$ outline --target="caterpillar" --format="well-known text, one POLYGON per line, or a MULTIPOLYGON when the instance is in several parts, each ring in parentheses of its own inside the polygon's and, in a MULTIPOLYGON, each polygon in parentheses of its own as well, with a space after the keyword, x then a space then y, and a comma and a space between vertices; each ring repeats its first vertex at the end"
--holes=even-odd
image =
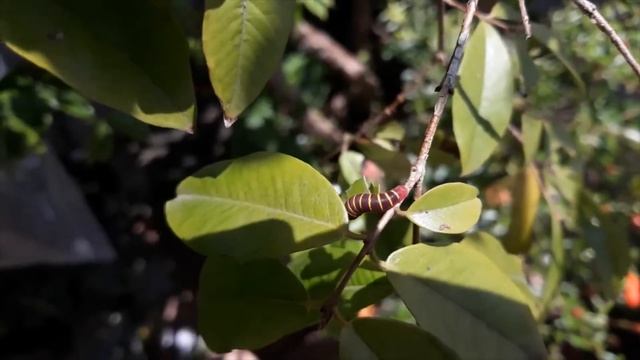
POLYGON ((404 200, 409 192, 404 185, 399 185, 394 188, 386 192, 375 194, 363 193, 352 196, 345 202, 345 206, 350 219, 354 219, 364 213, 369 212, 381 213, 390 209, 404 200))

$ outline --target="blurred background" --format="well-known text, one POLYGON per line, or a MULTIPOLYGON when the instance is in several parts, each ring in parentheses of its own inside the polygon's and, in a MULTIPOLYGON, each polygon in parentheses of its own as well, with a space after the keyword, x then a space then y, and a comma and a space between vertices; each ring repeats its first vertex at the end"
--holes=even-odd
MULTIPOLYGON (((204 165, 262 150, 285 152, 310 163, 339 186, 340 182, 336 150, 346 132, 353 132, 366 120, 377 113, 408 85, 415 88, 393 118, 407 133, 401 149, 415 153, 444 68, 437 58, 435 0, 302 0, 296 24, 280 68, 260 97, 232 128, 223 127, 221 110, 210 85, 199 38, 203 1, 174 0, 174 14, 189 38, 198 111, 194 134, 148 126, 116 111, 91 102, 48 74, 14 55, 0 43, 0 359, 328 359, 337 358, 336 341, 308 329, 254 353, 211 354, 197 335, 195 297, 199 270, 203 259, 173 236, 164 219, 164 202, 174 197, 177 183, 204 165)), ((543 52, 534 57, 540 74, 535 94, 527 94, 526 101, 549 122, 548 141, 565 150, 566 164, 580 162, 579 168, 567 167, 566 180, 576 177, 601 200, 605 211, 614 211, 625 219, 619 229, 629 244, 633 272, 638 262, 640 225, 640 85, 614 47, 569 1, 529 1, 531 19, 550 25, 563 45, 572 67, 584 80, 593 100, 587 103, 559 60, 543 52), (599 122, 585 120, 591 108, 596 111, 599 122)), ((640 359, 640 284, 625 286, 608 301, 594 291, 594 250, 568 233, 564 242, 569 259, 557 295, 550 302, 542 330, 550 350, 557 359, 640 359)), ((504 234, 509 215, 511 192, 502 180, 509 176, 510 152, 517 145, 513 139, 506 139, 502 149, 473 181, 483 189, 484 212, 479 227, 498 235, 504 234)), ((603 1, 602 12, 621 33, 636 56, 640 56, 640 9, 634 1, 603 1)), ((457 151, 448 116, 443 125, 427 181, 432 184, 459 178, 457 151)), ((549 261, 548 220, 539 220, 534 231, 539 240, 527 259, 529 281, 534 292, 544 286, 543 270, 549 261)), ((446 6, 446 50, 451 50, 462 14, 453 6, 446 6)), ((411 317, 398 301, 391 299, 368 311, 403 318, 411 317)), ((366 169, 369 176, 393 176, 382 160, 366 169)))

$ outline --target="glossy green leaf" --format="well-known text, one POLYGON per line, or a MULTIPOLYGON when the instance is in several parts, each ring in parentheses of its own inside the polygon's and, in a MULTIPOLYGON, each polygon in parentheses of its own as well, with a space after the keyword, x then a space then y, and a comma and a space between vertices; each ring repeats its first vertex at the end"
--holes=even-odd
POLYGON ((537 170, 534 165, 531 164, 520 170, 514 177, 512 196, 513 200, 511 208, 511 220, 508 231, 504 238, 503 243, 508 252, 515 254, 523 254, 529 251, 532 244, 532 239, 533 227, 536 217, 541 193, 540 186, 538 179, 537 170))
POLYGON ((177 197, 166 204, 167 221, 174 232, 196 251, 206 255, 219 253, 241 258, 269 257, 282 255, 327 244, 340 239, 346 229, 347 215, 343 203, 331 184, 311 166, 293 157, 282 154, 261 152, 233 160, 220 162, 204 168, 180 183, 177 190, 177 197))
POLYGON ((307 296, 304 288, 297 279, 285 266, 275 259, 260 259, 241 264, 230 258, 221 256, 208 257, 201 272, 198 297, 198 328, 208 347, 213 351, 222 353, 237 348, 255 349, 268 345, 283 336, 305 327, 318 320, 318 313, 309 311, 306 306, 307 296))
MULTIPOLYGON (((360 241, 347 240, 341 243, 336 243, 292 254, 289 268, 298 277, 309 293, 310 301, 308 305, 312 308, 319 309, 326 299, 334 289, 341 275, 353 260, 363 245, 360 241)), ((377 302, 390 294, 392 290, 384 272, 377 268, 373 267, 371 262, 365 261, 355 272, 342 293, 339 311, 342 317, 349 319, 354 317, 360 309, 377 302)))
POLYGON ((478 194, 478 190, 473 186, 462 183, 447 183, 433 188, 426 192, 407 209, 406 216, 414 223, 429 230, 440 233, 455 234, 464 232, 470 229, 478 221, 481 211, 482 206, 481 201, 477 198, 478 194))
POLYGON ((504 274, 508 276, 519 289, 527 300, 527 304, 535 318, 541 311, 536 299, 530 290, 525 277, 523 259, 518 256, 510 254, 505 250, 500 241, 491 235, 485 232, 479 232, 466 236, 463 242, 466 246, 469 246, 485 256, 497 266, 504 274))
POLYGON ((396 360, 435 359, 441 360, 458 359, 457 355, 443 344, 436 338, 418 327, 395 320, 383 319, 364 318, 355 320, 343 329, 340 338, 340 359, 345 360, 396 360))
POLYGON ((454 134, 460 151, 462 170, 462 174, 468 174, 478 169, 489 157, 495 149, 508 125, 512 112, 513 90, 513 71, 509 50, 498 32, 490 25, 481 22, 475 30, 470 39, 460 68, 460 82, 454 93, 452 107, 454 134))
POLYGON ((225 115, 225 125, 230 126, 237 118, 258 96, 273 73, 277 68, 284 51, 287 40, 292 27, 296 3, 295 0, 207 0, 202 33, 203 48, 214 90, 221 102, 225 115))
POLYGON ((351 184, 362 177, 362 168, 365 157, 361 153, 353 151, 346 151, 342 153, 341 152, 338 162, 340 168, 340 172, 345 181, 349 184, 351 184))
POLYGON ((527 163, 533 162, 540 145, 542 135, 543 125, 544 125, 543 121, 532 117, 524 113, 521 120, 522 122, 522 142, 525 161, 527 163))
POLYGON ((183 34, 171 17, 170 11, 162 2, 147 0, 132 1, 122 0, 96 0, 92 1, 74 0, 0 0, 0 33, 3 40, 12 50, 61 79, 88 97, 129 114, 144 122, 155 125, 186 130, 191 129, 194 116, 195 102, 191 79, 188 48, 183 34))
POLYGON ((446 246, 413 245, 394 252, 387 260, 386 266, 389 279, 414 316, 419 326, 436 337, 452 349, 463 359, 541 359, 546 357, 546 351, 528 304, 528 299, 511 279, 492 260, 464 241, 446 246))

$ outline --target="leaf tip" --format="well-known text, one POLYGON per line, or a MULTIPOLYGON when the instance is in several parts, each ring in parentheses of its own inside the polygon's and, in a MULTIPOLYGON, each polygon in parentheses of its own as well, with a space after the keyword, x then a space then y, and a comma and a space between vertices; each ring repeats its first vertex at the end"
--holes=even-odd
POLYGON ((230 128, 233 124, 239 118, 235 117, 230 117, 225 114, 223 117, 224 121, 224 124, 226 128, 230 128))

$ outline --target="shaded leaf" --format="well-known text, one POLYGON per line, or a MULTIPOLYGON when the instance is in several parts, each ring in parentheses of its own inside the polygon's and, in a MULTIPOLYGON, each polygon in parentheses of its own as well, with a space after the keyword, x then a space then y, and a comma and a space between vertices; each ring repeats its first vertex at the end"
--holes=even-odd
POLYGON ((509 52, 499 33, 492 27, 485 23, 480 23, 469 40, 461 66, 460 73, 460 82, 454 93, 452 105, 454 132, 460 153, 463 174, 468 174, 476 170, 486 161, 497 146, 509 122, 512 112, 513 88, 513 70, 509 52))
POLYGON ((214 90, 221 102, 225 115, 225 125, 230 126, 237 118, 257 97, 279 64, 293 23, 296 0, 207 0, 202 33, 203 48, 214 90))
POLYGON ((330 183, 311 166, 293 157, 282 154, 261 152, 233 160, 220 162, 204 168, 180 183, 177 190, 177 197, 166 204, 167 221, 174 232, 195 250, 206 255, 218 253, 243 258, 267 257, 278 256, 326 244, 340 239, 346 227, 347 215, 343 203, 330 183))
POLYGON ((340 338, 340 357, 344 360, 402 360, 425 359, 458 359, 455 353, 444 345, 435 337, 415 326, 395 320, 365 318, 355 320, 343 329, 340 338))
POLYGON ((507 253, 500 241, 491 235, 485 232, 479 232, 466 236, 462 243, 473 248, 485 256, 491 261, 506 275, 514 282, 528 301, 527 303, 534 317, 537 317, 540 312, 540 308, 534 296, 531 292, 525 278, 523 260, 521 257, 507 253))
POLYGON ((528 299, 506 274, 493 262, 465 242, 439 247, 419 244, 406 247, 395 252, 389 257, 385 266, 389 279, 414 316, 419 326, 433 335, 456 352, 463 359, 540 359, 546 357, 546 351, 528 305, 528 299))
POLYGON ((241 264, 230 258, 221 256, 208 257, 201 272, 198 297, 198 328, 208 347, 213 351, 222 353, 237 348, 256 349, 269 344, 283 336, 305 327, 318 320, 318 312, 308 312, 306 306, 307 295, 304 288, 292 273, 276 259, 261 259, 241 264))
POLYGON ((511 220, 508 231, 503 241, 504 246, 510 253, 517 254, 524 254, 530 249, 532 242, 532 237, 533 227, 536 217, 541 193, 539 183, 537 177, 537 171, 534 165, 529 165, 522 169, 514 176, 512 196, 513 200, 511 210, 511 220))
MULTIPOLYGON (((289 268, 298 277, 309 293, 310 300, 309 307, 318 309, 334 289, 341 275, 353 260, 362 246, 361 242, 348 240, 341 243, 335 243, 326 246, 292 254, 289 268)), ((355 317, 359 310, 382 299, 390 294, 392 290, 384 272, 371 266, 366 260, 355 272, 342 293, 339 311, 342 317, 349 319, 355 317)))
POLYGON ((0 34, 8 46, 18 54, 55 75, 90 98, 129 114, 149 124, 185 130, 191 129, 194 116, 195 102, 191 79, 188 48, 180 29, 172 19, 168 8, 157 1, 97 0, 93 1, 71 0, 0 0, 0 34))
MULTIPOLYGON (((381 259, 385 259, 394 251, 400 248, 412 244, 412 224, 406 217, 394 217, 382 231, 376 242, 375 249, 375 254, 381 259)), ((377 214, 367 214, 366 220, 369 231, 372 231, 375 227, 381 215, 377 214)))
POLYGON ((440 233, 454 234, 464 232, 476 224, 479 218, 482 206, 481 201, 477 198, 478 194, 478 190, 473 186, 462 183, 447 183, 433 188, 426 192, 407 209, 406 216, 414 223, 429 230, 440 233))
POLYGON ((580 227, 588 244, 595 252, 595 272, 605 295, 610 299, 615 299, 619 292, 624 277, 628 271, 631 264, 630 247, 628 236, 628 218, 620 214, 605 213, 600 209, 598 203, 584 190, 580 192, 579 203, 580 227))

